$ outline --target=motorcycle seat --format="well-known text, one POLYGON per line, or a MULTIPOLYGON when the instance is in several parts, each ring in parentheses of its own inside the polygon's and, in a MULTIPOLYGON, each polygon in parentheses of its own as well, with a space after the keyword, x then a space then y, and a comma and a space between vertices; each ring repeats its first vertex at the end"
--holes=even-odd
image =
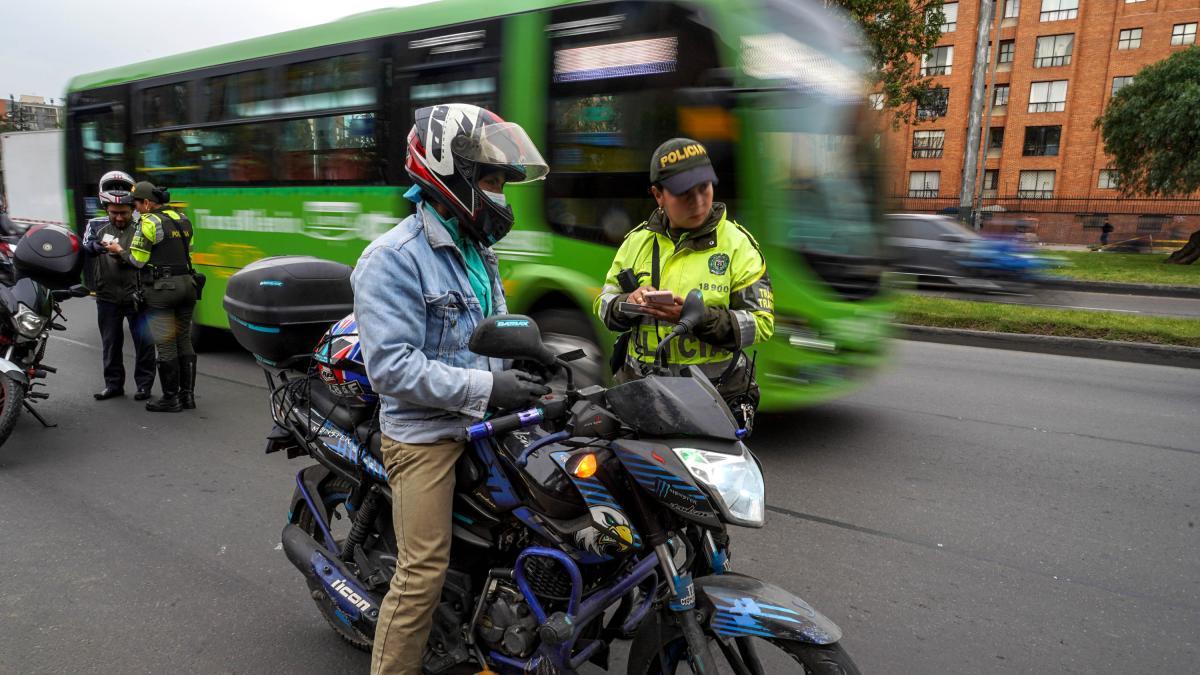
POLYGON ((339 428, 347 432, 355 432, 365 423, 369 423, 376 419, 378 405, 365 403, 349 398, 336 396, 318 379, 314 378, 309 387, 309 403, 315 415, 327 417, 329 421, 339 428))

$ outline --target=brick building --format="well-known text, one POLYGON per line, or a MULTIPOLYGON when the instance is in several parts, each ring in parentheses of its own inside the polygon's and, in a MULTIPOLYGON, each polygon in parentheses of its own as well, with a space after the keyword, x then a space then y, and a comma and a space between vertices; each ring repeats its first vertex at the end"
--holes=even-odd
MULTIPOLYGON (((1109 218, 1120 234, 1155 231, 1161 237, 1200 227, 1200 200, 1121 200, 1094 122, 1113 94, 1141 68, 1199 43, 1200 0, 996 0, 996 11, 1001 14, 1000 28, 991 32, 990 58, 996 61, 993 85, 987 89, 984 112, 986 158, 982 175, 984 205, 1036 219, 1043 241, 1095 241, 1096 235, 1088 230, 1109 218)), ((894 159, 892 191, 904 210, 932 211, 959 204, 979 12, 978 2, 965 1, 945 4, 946 23, 938 46, 922 60, 922 68, 945 98, 918 110, 918 122, 884 134, 887 156, 894 159)))

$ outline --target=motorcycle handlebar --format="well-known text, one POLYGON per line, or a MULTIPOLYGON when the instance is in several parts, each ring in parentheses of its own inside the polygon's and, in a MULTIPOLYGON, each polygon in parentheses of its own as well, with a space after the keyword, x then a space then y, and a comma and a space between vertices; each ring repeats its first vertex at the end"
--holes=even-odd
POLYGON ((488 438, 510 432, 521 428, 538 424, 546 420, 556 419, 565 415, 569 408, 567 398, 555 396, 543 400, 540 406, 497 417, 466 427, 466 440, 473 441, 488 438))

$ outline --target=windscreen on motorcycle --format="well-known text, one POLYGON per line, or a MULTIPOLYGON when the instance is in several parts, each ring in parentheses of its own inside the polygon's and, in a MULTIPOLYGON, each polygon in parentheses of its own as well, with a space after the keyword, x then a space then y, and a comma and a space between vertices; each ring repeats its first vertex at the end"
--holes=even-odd
POLYGON ((621 384, 609 389, 606 396, 609 407, 624 423, 637 430, 640 435, 665 438, 678 437, 704 437, 731 440, 737 440, 737 423, 713 386, 702 373, 695 372, 689 376, 667 376, 651 375, 642 379, 621 384))

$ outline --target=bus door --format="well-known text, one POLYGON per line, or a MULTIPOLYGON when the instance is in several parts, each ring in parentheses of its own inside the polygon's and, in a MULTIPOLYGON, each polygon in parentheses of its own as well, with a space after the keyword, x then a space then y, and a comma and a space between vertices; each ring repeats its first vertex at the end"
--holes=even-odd
POLYGON ((109 89, 72 94, 68 108, 66 143, 66 166, 67 188, 72 191, 72 202, 68 207, 76 228, 81 231, 87 221, 100 211, 98 196, 98 180, 108 171, 121 170, 133 175, 128 149, 129 131, 125 87, 114 87, 109 89))

